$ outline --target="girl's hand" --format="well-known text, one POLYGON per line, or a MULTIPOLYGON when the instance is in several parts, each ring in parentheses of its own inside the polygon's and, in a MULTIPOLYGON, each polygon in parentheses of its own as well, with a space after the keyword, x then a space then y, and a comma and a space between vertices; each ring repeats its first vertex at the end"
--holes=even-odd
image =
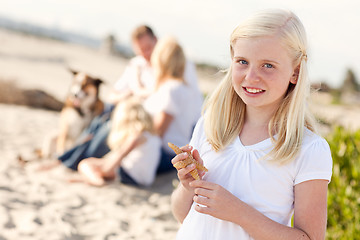
MULTIPOLYGON (((195 164, 191 164, 183 169, 178 170, 178 176, 180 183, 177 188, 173 193, 171 199, 171 205, 172 211, 175 217, 178 221, 182 223, 188 214, 193 203, 193 198, 195 194, 194 188, 190 186, 190 183, 194 181, 194 179, 189 172, 195 169, 195 164)), ((193 150, 192 146, 186 146, 179 149, 185 152, 176 156, 172 159, 172 165, 187 158, 188 153, 193 155, 194 159, 202 164, 204 164, 197 150, 193 150)), ((204 171, 198 171, 201 179, 204 174, 204 171)))
MULTIPOLYGON (((191 176, 190 172, 196 168, 195 164, 191 164, 186 167, 179 170, 178 171, 178 177, 182 185, 185 189, 189 191, 193 191, 193 188, 189 186, 190 181, 191 183, 195 179, 191 176)), ((187 145, 188 146, 181 147, 180 149, 185 152, 184 153, 176 155, 171 161, 173 165, 178 162, 183 160, 187 158, 188 154, 193 154, 194 159, 202 164, 203 164, 203 160, 201 159, 199 154, 197 150, 195 150, 191 153, 191 152, 193 148, 192 147, 187 145)), ((202 179, 202 177, 205 173, 206 172, 200 171, 199 170, 199 175, 202 179)))
POLYGON ((207 214, 220 219, 233 222, 241 210, 237 210, 242 203, 243 202, 227 190, 221 186, 217 184, 201 180, 193 181, 188 185, 194 188, 195 195, 192 199, 199 205, 195 206, 195 210, 201 213, 207 214))

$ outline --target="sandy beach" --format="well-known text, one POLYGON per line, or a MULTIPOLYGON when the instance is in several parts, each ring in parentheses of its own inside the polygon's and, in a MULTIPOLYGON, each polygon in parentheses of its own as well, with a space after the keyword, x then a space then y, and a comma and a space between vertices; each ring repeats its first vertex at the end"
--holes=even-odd
MULTIPOLYGON (((160 176, 152 187, 147 189, 142 189, 131 187, 114 182, 102 188, 91 187, 81 183, 68 183, 67 179, 76 174, 61 166, 46 172, 35 171, 42 162, 34 161, 21 168, 16 159, 19 153, 25 157, 32 156, 33 149, 40 147, 47 133, 57 128, 59 113, 55 112, 21 106, 0 104, 1 117, 0 122, 0 150, 2 157, 0 169, 0 239, 77 239, 173 239, 177 230, 178 225, 171 215, 169 203, 169 196, 173 188, 172 182, 176 177, 175 173, 160 176)), ((0 31, 0 78, 14 81, 20 88, 33 88, 42 89, 60 100, 64 100, 71 81, 71 74, 67 71, 68 67, 81 71, 85 71, 106 81, 100 94, 104 98, 114 82, 123 70, 126 60, 101 54, 96 50, 80 46, 2 31, 0 31)))
MULTIPOLYGON (((127 186, 115 181, 101 188, 89 186, 82 183, 70 183, 66 180, 77 174, 61 166, 48 171, 38 172, 37 168, 46 160, 41 161, 34 159, 23 167, 16 161, 19 154, 25 157, 32 156, 33 149, 40 147, 47 133, 57 128, 59 115, 57 112, 14 105, 0 104, 0 150, 1 154, 0 175, 0 240, 49 240, 136 239, 174 239, 179 226, 170 211, 170 195, 174 187, 178 183, 175 172, 159 176, 150 188, 139 188, 127 186)), ((97 50, 73 44, 0 30, 0 80, 12 80, 21 88, 40 88, 63 102, 71 81, 71 73, 67 70, 69 67, 101 78, 107 83, 102 87, 100 96, 105 100, 112 86, 124 69, 127 59, 106 55, 97 50)), ((325 96, 314 96, 315 102, 312 106, 313 111, 320 117, 332 123, 340 124, 353 129, 360 129, 360 115, 359 106, 342 106, 330 105, 325 96)), ((198 71, 200 89, 205 93, 210 93, 218 82, 219 76, 213 73, 198 71)))
POLYGON ((23 168, 16 162, 17 153, 30 154, 33 148, 40 145, 43 137, 51 128, 56 127, 57 113, 41 110, 30 109, 26 107, 6 105, 0 105, 0 112, 9 117, 1 120, 1 144, 2 162, 0 169, 0 239, 104 239, 173 239, 177 230, 178 225, 170 213, 169 196, 173 188, 172 183, 176 176, 172 173, 160 176, 151 188, 141 189, 124 185, 115 181, 102 188, 91 187, 81 183, 67 183, 67 179, 76 174, 61 166, 49 171, 39 172, 37 168, 41 162, 37 161, 28 164, 23 168))
MULTIPOLYGON (((150 188, 139 188, 127 186, 115 181, 101 188, 97 188, 80 183, 68 183, 67 180, 77 174, 61 166, 48 171, 38 172, 37 168, 49 159, 40 161, 33 157, 33 150, 40 147, 47 134, 57 128, 59 115, 57 112, 15 105, 0 104, 0 150, 2 158, 0 168, 0 240, 31 239, 35 240, 48 239, 67 239, 71 240, 104 239, 174 239, 179 225, 173 217, 170 210, 170 194, 177 183, 175 171, 158 177, 150 188), (16 159, 20 154, 31 161, 24 166, 20 165, 16 159)), ((97 50, 73 44, 0 30, 0 80, 14 82, 20 89, 41 89, 61 101, 65 99, 72 77, 67 68, 86 72, 105 81, 100 93, 101 98, 106 101, 106 97, 114 83, 121 74, 128 60, 104 54, 97 50)), ((201 82, 201 88, 204 93, 210 92, 216 84, 215 80, 201 82)), ((202 71, 198 79, 215 79, 216 76, 202 71)))

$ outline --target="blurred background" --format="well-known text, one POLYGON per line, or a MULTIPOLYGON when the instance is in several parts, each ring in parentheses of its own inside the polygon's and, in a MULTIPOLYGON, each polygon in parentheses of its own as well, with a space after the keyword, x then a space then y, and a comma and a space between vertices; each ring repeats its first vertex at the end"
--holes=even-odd
POLYGON ((360 5, 359 1, 353 0, 336 1, 332 0, 302 0, 288 1, 276 0, 268 1, 264 0, 250 1, 226 0, 222 1, 210 0, 191 0, 175 1, 154 0, 150 1, 144 0, 121 1, 115 0, 96 1, 76 0, 64 0, 60 1, 52 0, 0 0, 0 26, 33 32, 70 41, 74 41, 96 47, 105 37, 112 35, 126 54, 130 50, 130 32, 135 26, 145 23, 153 27, 158 36, 169 34, 175 35, 184 46, 188 55, 196 62, 217 65, 224 68, 229 64, 228 41, 231 32, 240 21, 259 10, 266 8, 285 8, 294 11, 303 22, 307 31, 310 45, 309 61, 310 65, 310 74, 313 81, 328 83, 332 87, 339 87, 347 70, 351 68, 356 75, 360 75, 360 59, 358 55, 360 51, 360 32, 358 31, 360 23, 360 16, 358 12, 360 5))

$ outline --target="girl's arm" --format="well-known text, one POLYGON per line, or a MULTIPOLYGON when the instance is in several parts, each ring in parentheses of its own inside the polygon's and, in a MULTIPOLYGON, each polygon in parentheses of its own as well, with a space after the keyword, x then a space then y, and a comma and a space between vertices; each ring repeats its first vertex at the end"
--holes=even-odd
POLYGON ((174 118, 173 116, 165 112, 161 112, 154 116, 153 122, 154 120, 154 128, 157 134, 161 137, 164 135, 174 118))
MULTIPOLYGON (((173 193, 171 197, 171 207, 173 214, 178 221, 182 223, 189 211, 193 202, 193 198, 195 194, 194 192, 194 188, 190 187, 189 183, 195 179, 190 175, 190 171, 194 170, 196 165, 192 164, 182 169, 178 170, 178 176, 180 183, 173 193)), ((183 153, 176 156, 172 159, 172 164, 175 164, 176 162, 184 160, 188 156, 187 153, 183 153)), ((202 161, 197 150, 193 150, 193 155, 194 159, 202 163, 202 161)), ((186 152, 191 152, 192 148, 191 146, 185 146, 180 149, 186 152)), ((199 172, 201 178, 204 174, 204 172, 199 172)))
POLYGON ((274 239, 278 240, 285 239, 324 239, 325 235, 327 218, 327 194, 328 180, 314 180, 301 183, 295 186, 294 219, 294 228, 283 225, 272 220, 242 201, 220 186, 216 184, 199 180, 190 183, 191 186, 195 188, 194 193, 205 197, 194 196, 194 201, 199 204, 205 205, 207 207, 196 206, 194 209, 201 213, 210 215, 220 219, 233 222, 239 225, 255 239, 274 239))
MULTIPOLYGON (((174 216, 181 224, 189 212, 189 211, 193 202, 193 198, 195 194, 194 189, 185 187, 181 182, 176 189, 174 191, 171 196, 171 208, 174 216)), ((186 177, 194 179, 190 176, 188 176, 191 170, 192 170, 196 167, 194 165, 190 165, 178 171, 179 180, 181 175, 182 179, 186 177)))
POLYGON ((116 156, 112 157, 113 158, 106 159, 101 168, 101 170, 105 176, 110 173, 113 173, 115 169, 119 166, 120 166, 121 162, 123 159, 125 157, 135 148, 139 145, 146 141, 145 137, 140 133, 135 135, 131 137, 126 140, 118 151, 116 156))

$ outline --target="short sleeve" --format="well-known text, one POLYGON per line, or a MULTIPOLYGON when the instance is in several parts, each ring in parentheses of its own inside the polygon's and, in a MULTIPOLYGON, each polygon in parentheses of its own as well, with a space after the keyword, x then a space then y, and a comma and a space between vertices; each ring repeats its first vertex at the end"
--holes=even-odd
POLYGON ((179 105, 180 105, 178 101, 180 100, 181 102, 181 99, 178 93, 177 88, 170 88, 163 92, 163 111, 173 116, 177 116, 180 112, 179 111, 179 105))
POLYGON ((162 97, 157 100, 159 100, 158 105, 161 110, 173 116, 177 116, 182 113, 181 112, 182 107, 186 101, 186 97, 188 96, 188 92, 186 88, 183 84, 178 81, 174 80, 170 80, 170 81, 165 82, 161 88, 158 95, 162 97))
POLYGON ((330 182, 332 174, 332 161, 331 152, 328 144, 322 137, 318 137, 310 143, 304 147, 297 161, 297 174, 295 178, 294 185, 298 184, 305 181, 317 179, 322 179, 327 180, 330 182))

